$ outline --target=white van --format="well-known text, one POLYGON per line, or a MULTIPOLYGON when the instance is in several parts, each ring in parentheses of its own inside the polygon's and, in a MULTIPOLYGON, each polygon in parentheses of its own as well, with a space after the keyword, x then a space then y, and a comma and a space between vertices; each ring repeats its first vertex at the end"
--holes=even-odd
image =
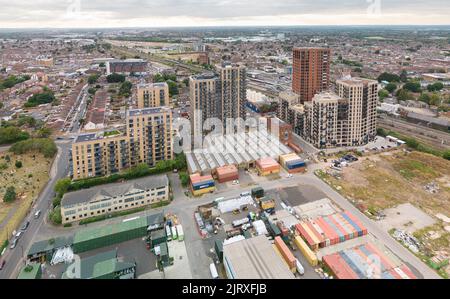
POLYGON ((40 210, 36 211, 36 213, 34 214, 34 218, 37 219, 40 217, 41 213, 41 211, 40 210))
POLYGON ((213 279, 218 279, 219 277, 216 267, 214 263, 211 263, 210 265, 210 269, 211 275, 213 279))
POLYGON ((300 275, 304 275, 305 271, 304 272, 304 268, 298 260, 297 258, 296 260, 296 267, 297 271, 300 275))

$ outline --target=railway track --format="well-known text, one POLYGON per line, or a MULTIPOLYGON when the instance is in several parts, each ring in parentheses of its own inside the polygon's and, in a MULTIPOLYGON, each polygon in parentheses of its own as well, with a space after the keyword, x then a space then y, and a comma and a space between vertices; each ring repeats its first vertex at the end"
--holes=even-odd
POLYGON ((442 150, 446 150, 450 149, 450 134, 433 129, 425 127, 415 124, 407 123, 401 120, 395 119, 378 119, 378 126, 384 129, 392 130, 404 135, 410 136, 422 142, 435 147, 442 150))

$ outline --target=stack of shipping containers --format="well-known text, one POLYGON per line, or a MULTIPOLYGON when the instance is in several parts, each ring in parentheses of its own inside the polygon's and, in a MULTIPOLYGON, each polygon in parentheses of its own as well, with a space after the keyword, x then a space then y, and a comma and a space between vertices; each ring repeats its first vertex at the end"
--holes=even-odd
POLYGON ((194 174, 190 176, 191 186, 191 190, 194 196, 198 196, 215 191, 215 183, 213 177, 210 175, 202 176, 198 174, 194 174))
POLYGON ((327 247, 333 245, 344 242, 348 240, 367 235, 368 231, 355 216, 348 212, 343 212, 323 217, 319 217, 312 221, 302 222, 296 225, 296 232, 305 239, 311 249, 316 250, 319 248, 327 247))
POLYGON ((227 165, 229 166, 225 166, 217 168, 215 172, 219 183, 223 183, 231 181, 238 180, 239 179, 239 175, 237 167, 234 165, 227 165))
POLYGON ((280 156, 280 163, 283 168, 287 171, 292 174, 294 173, 305 172, 306 170, 306 162, 301 159, 297 154, 293 153, 289 154, 280 156))
POLYGON ((256 166, 257 170, 260 175, 265 176, 272 174, 276 174, 280 172, 280 165, 273 158, 269 157, 267 157, 256 161, 256 166))
POLYGON ((396 265, 379 249, 374 245, 369 243, 333 254, 329 255, 323 257, 323 262, 328 271, 330 271, 337 279, 363 279, 370 278, 393 279, 415 279, 416 277, 406 265, 396 265))

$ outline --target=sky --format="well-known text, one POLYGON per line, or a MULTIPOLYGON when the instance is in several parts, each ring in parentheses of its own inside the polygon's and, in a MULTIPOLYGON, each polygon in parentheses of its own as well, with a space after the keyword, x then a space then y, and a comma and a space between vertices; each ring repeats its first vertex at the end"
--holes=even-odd
POLYGON ((120 1, 114 0, 0 0, 0 28, 86 28, 127 27, 186 27, 209 26, 272 26, 300 25, 450 25, 450 9, 449 0, 124 0, 120 1))

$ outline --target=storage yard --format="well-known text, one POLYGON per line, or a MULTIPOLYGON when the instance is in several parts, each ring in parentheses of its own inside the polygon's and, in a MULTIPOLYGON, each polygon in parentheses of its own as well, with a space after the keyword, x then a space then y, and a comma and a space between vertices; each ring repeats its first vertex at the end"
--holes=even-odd
POLYGON ((396 239, 439 273, 442 277, 450 277, 450 266, 433 267, 431 260, 436 259, 449 260, 450 228, 448 216, 450 212, 450 190, 449 186, 450 170, 450 161, 428 154, 414 151, 410 153, 399 150, 390 152, 371 156, 345 167, 337 173, 333 171, 322 172, 320 176, 330 185, 351 201, 357 208, 364 212, 370 217, 377 220, 386 231, 398 231, 396 239), (417 241, 410 241, 413 235, 417 241))
MULTIPOLYGON (((73 236, 59 237, 34 243, 27 254, 28 262, 38 262, 44 270, 43 278, 74 278, 70 270, 76 255, 81 259, 81 278, 87 278, 97 279, 112 278, 116 279, 135 278, 153 272, 157 273, 176 264, 173 254, 180 254, 178 247, 169 245, 170 241, 184 244, 184 231, 175 214, 169 214, 156 213, 150 215, 126 219, 121 222, 105 226, 79 230, 73 236), (102 267, 106 264, 110 264, 114 267, 102 267), (169 248, 175 249, 174 253, 169 248)), ((186 278, 190 278, 189 267, 184 266, 186 278)))
POLYGON ((274 274, 266 269, 279 270, 280 265, 284 266, 283 273, 289 273, 294 278, 370 278, 413 279, 417 277, 416 273, 398 259, 387 248, 381 247, 360 220, 350 212, 342 210, 326 198, 316 200, 308 196, 299 206, 289 206, 286 200, 280 200, 279 193, 291 194, 285 190, 265 190, 255 187, 252 192, 241 194, 240 198, 219 198, 207 205, 199 206, 195 216, 200 235, 205 239, 212 239, 214 245, 215 259, 225 278, 270 278, 274 274), (372 259, 381 261, 380 276, 370 274, 373 268, 372 259))

